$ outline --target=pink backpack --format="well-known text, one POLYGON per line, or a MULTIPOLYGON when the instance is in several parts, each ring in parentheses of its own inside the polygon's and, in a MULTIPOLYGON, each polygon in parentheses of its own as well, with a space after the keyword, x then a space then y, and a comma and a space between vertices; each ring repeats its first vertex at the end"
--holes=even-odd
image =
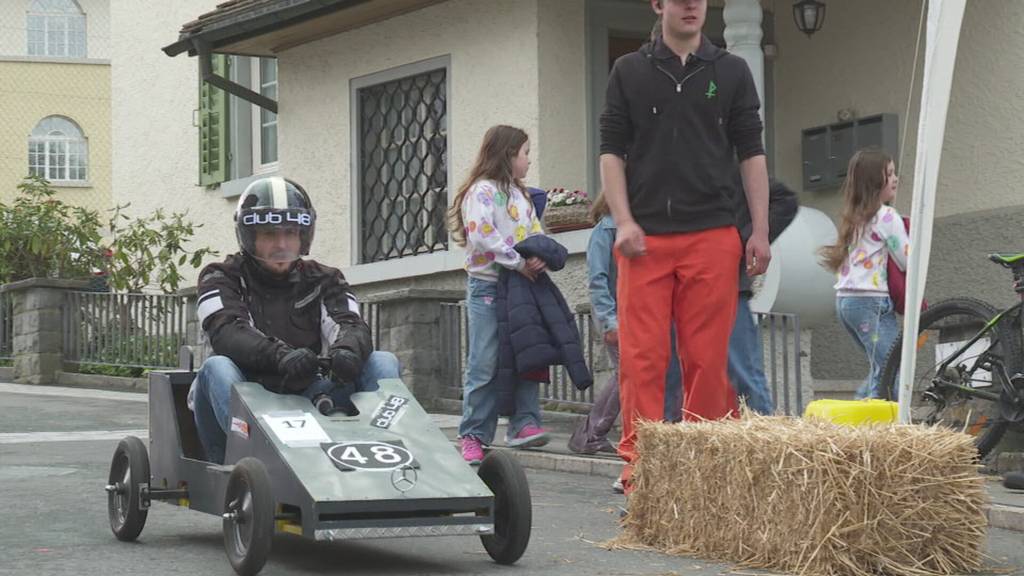
MULTIPOLYGON (((895 310, 898 314, 903 315, 905 311, 906 291, 906 275, 904 271, 900 270, 893 258, 889 257, 887 261, 887 281, 890 299, 892 300, 895 310)), ((910 222, 908 217, 902 218, 906 230, 909 234, 910 226, 910 222)), ((922 311, 927 309, 927 301, 922 301, 922 311)))

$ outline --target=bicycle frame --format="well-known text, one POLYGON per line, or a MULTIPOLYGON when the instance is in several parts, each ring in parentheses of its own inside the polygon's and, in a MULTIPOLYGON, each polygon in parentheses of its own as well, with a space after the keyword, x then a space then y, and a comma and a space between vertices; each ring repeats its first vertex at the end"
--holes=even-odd
MULTIPOLYGON (((947 390, 954 390, 966 396, 997 402, 1001 401, 1000 394, 946 381, 943 375, 951 364, 968 350, 976 343, 991 332, 1003 321, 1016 315, 1019 319, 1024 318, 1024 293, 1020 302, 996 315, 972 338, 940 364, 936 376, 932 381, 932 387, 947 390)), ((989 361, 993 375, 999 379, 1000 386, 1005 394, 1012 398, 1017 393, 1012 384, 1010 375, 1006 372, 1006 368, 1002 361, 993 362, 989 361)), ((977 369, 981 363, 987 360, 988 351, 975 360, 972 370, 977 369)))

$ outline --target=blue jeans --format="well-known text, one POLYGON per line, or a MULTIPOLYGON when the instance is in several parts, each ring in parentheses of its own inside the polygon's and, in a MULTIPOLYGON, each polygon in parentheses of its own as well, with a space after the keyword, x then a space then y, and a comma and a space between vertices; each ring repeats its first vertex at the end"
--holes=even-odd
MULTIPOLYGON (((248 379, 232 360, 224 356, 211 356, 202 365, 197 373, 195 381, 194 414, 199 437, 209 462, 223 463, 226 447, 226 434, 230 426, 230 392, 233 385, 248 379)), ((389 352, 374 351, 364 365, 354 390, 336 386, 330 379, 320 378, 300 394, 310 399, 324 392, 331 391, 335 404, 341 406, 350 402, 349 395, 355 391, 372 391, 377 389, 377 380, 400 377, 400 370, 397 358, 389 352)))
POLYGON ((868 358, 870 365, 869 377, 856 393, 857 399, 870 398, 884 398, 885 394, 881 387, 880 376, 888 355, 892 348, 900 331, 900 324, 897 318, 890 297, 857 297, 838 297, 836 303, 838 317, 841 323, 868 358))
MULTIPOLYGON (((608 441, 607 436, 619 416, 621 409, 618 374, 619 366, 619 347, 605 344, 612 370, 607 382, 595 397, 593 405, 589 413, 577 426, 569 441, 570 449, 576 452, 584 452, 597 450, 608 441)), ((668 422, 679 422, 682 418, 682 393, 681 370, 675 346, 675 336, 673 328, 672 335, 673 346, 665 383, 664 420, 668 422)))
POLYGON ((774 403, 768 387, 764 370, 762 342, 752 316, 748 297, 740 296, 737 308, 736 320, 730 338, 728 354, 728 374, 738 396, 744 398, 748 407, 755 412, 766 415, 774 413, 774 403))
MULTIPOLYGON (((671 330, 670 359, 666 375, 665 385, 664 410, 663 417, 666 422, 680 422, 682 418, 683 390, 681 365, 679 359, 676 339, 675 326, 671 330)), ((618 372, 618 351, 616 350, 615 364, 616 370, 616 379, 618 372)))
MULTIPOLYGON (((468 340, 469 349, 463 394, 463 414, 458 433, 462 437, 473 436, 487 446, 493 442, 498 418, 496 377, 499 347, 497 313, 496 309, 497 283, 470 277, 467 286, 468 340)), ((510 417, 507 438, 513 438, 525 427, 531 425, 540 426, 539 383, 522 379, 515 388, 515 414, 510 417)))

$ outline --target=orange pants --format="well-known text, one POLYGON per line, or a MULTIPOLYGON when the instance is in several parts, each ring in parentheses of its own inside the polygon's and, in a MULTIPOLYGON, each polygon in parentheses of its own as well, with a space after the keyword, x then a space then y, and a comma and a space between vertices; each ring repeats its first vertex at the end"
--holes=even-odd
POLYGON ((618 450, 626 463, 622 479, 628 482, 634 461, 635 419, 660 420, 663 414, 664 380, 670 353, 670 323, 674 321, 677 335, 677 352, 682 365, 684 394, 683 416, 685 420, 718 419, 735 414, 735 394, 727 378, 728 345, 736 314, 741 243, 736 228, 731 226, 690 233, 646 236, 646 255, 628 259, 615 251, 618 272, 617 289, 620 356, 620 393, 623 434, 618 450))

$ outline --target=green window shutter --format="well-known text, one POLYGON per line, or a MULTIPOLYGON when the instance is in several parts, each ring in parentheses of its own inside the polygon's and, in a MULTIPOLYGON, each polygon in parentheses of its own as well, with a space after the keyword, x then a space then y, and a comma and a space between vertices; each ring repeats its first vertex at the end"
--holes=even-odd
MULTIPOLYGON (((228 134, 228 98, 225 92, 205 82, 201 82, 200 94, 199 135, 199 151, 200 185, 209 186, 224 182, 228 176, 228 155, 229 149, 228 134)), ((228 79, 228 56, 223 54, 212 54, 212 68, 214 73, 228 79)))

